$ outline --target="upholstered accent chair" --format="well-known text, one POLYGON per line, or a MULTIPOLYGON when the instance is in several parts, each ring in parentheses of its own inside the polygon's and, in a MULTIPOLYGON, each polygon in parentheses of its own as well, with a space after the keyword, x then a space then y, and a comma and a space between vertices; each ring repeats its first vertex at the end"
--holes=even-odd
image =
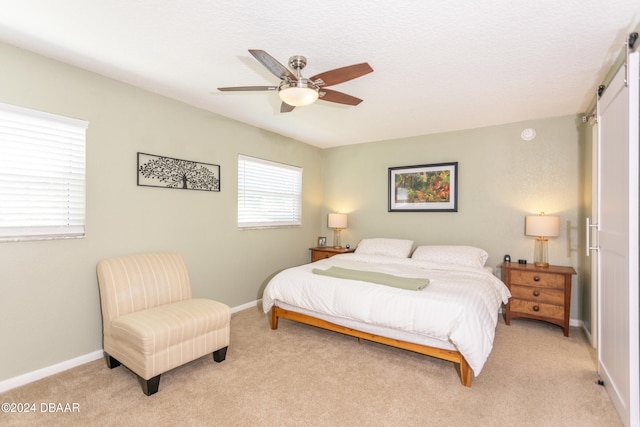
POLYGON ((138 376, 144 393, 148 396, 157 392, 161 374, 212 352, 214 361, 221 362, 225 359, 230 337, 230 307, 214 300, 192 298, 189 276, 183 258, 178 253, 141 253, 99 261, 97 268, 103 323, 103 345, 108 367, 113 368, 123 364, 138 376))

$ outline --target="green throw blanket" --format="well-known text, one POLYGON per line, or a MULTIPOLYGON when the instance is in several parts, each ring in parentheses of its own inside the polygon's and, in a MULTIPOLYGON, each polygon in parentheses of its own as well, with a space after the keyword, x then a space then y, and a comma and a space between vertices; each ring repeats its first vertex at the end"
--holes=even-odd
POLYGON ((430 279, 424 278, 410 278, 391 275, 383 273, 348 269, 333 266, 326 270, 314 268, 311 273, 322 275, 345 279, 364 281, 410 290, 420 290, 428 285, 430 279))

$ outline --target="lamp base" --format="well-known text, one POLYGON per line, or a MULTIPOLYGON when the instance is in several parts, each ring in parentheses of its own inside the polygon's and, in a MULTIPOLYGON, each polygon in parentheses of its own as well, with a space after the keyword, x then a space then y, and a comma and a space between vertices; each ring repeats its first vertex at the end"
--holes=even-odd
POLYGON ((333 248, 336 249, 340 249, 342 248, 341 243, 340 232, 341 234, 341 229, 337 228, 335 229, 334 230, 334 236, 333 238, 334 244, 333 248))
POLYGON ((534 266, 542 268, 549 268, 548 257, 548 238, 540 237, 535 240, 534 253, 534 266))

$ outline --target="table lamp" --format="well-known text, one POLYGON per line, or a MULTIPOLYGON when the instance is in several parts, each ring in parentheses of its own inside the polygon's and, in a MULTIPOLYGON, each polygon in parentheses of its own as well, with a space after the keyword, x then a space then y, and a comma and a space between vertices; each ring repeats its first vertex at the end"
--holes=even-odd
POLYGON ((342 248, 340 238, 340 233, 342 229, 347 228, 347 214, 341 213, 329 213, 328 216, 328 228, 333 228, 334 232, 333 243, 334 243, 333 247, 337 249, 342 248))
POLYGON ((534 265, 537 267, 541 267, 545 268, 549 267, 548 258, 548 241, 547 237, 557 237, 560 233, 560 216, 546 215, 542 211, 540 215, 530 216, 526 216, 525 221, 525 234, 529 236, 536 236, 534 251, 534 265))

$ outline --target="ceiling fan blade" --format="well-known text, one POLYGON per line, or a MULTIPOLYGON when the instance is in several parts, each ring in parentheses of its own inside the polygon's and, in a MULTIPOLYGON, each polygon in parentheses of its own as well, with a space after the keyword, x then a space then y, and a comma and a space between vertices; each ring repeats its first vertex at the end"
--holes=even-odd
POLYGON ((314 82, 318 79, 320 79, 325 83, 320 86, 332 86, 361 76, 372 72, 373 70, 369 64, 365 62, 365 63, 356 64, 324 72, 316 75, 308 79, 314 82))
POLYGON ((249 49, 249 51, 255 58, 273 74, 280 79, 288 78, 293 81, 297 81, 297 77, 287 68, 266 52, 263 50, 249 49))
POLYGON ((281 113, 285 113, 290 112, 294 110, 295 106, 292 106, 282 101, 280 111, 281 113))
POLYGON ((319 99, 326 101, 348 105, 355 106, 361 103, 362 99, 357 98, 353 96, 337 91, 329 89, 323 88, 320 89, 320 95, 319 99))
POLYGON ((277 90, 278 86, 242 86, 240 87, 223 87, 217 89, 220 91, 272 91, 277 90))

